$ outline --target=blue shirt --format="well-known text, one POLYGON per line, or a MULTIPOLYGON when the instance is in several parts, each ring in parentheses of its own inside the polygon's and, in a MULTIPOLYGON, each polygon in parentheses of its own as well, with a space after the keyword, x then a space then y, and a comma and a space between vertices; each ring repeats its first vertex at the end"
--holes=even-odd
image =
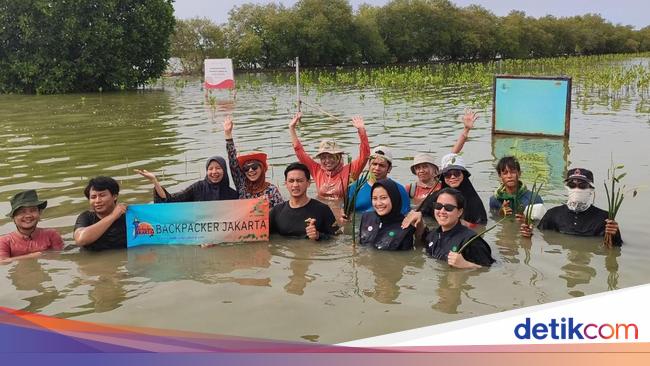
MULTIPOLYGON (((373 210, 371 198, 371 190, 372 186, 366 182, 358 193, 355 203, 355 211, 364 212, 372 211, 373 210)), ((401 213, 405 216, 410 210, 410 199, 406 190, 402 185, 398 183, 391 179, 397 186, 399 191, 402 202, 401 213)), ((356 188, 358 181, 356 181, 348 187, 348 195, 349 199, 352 199, 352 196, 356 188)))

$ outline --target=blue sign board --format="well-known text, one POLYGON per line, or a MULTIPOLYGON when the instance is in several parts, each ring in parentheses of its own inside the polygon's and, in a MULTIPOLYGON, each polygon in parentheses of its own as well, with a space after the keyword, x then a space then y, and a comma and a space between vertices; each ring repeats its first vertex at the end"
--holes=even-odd
POLYGON ((570 124, 571 90, 571 77, 530 77, 498 75, 494 77, 493 94, 493 133, 516 134, 547 136, 569 136, 570 124))

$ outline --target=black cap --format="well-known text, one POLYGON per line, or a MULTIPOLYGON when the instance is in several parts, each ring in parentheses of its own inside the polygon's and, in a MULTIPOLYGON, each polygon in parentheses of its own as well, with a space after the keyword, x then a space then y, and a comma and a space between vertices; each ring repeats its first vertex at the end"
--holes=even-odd
POLYGON ((572 180, 580 180, 589 183, 593 188, 594 177, 593 179, 593 174, 590 170, 582 168, 574 168, 567 171, 567 176, 565 182, 572 180))

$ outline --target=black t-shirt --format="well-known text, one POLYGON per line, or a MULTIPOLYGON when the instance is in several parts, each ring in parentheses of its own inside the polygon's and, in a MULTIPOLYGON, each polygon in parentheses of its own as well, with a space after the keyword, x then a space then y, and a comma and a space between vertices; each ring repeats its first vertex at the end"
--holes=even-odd
MULTIPOLYGON (((120 218, 113 222, 111 226, 94 242, 83 247, 83 248, 94 251, 99 251, 109 249, 122 249, 127 247, 126 226, 126 219, 124 214, 120 218)), ((101 220, 94 211, 86 211, 78 216, 73 230, 75 230, 93 225, 101 220)))
POLYGON ((364 213, 361 219, 359 231, 359 241, 361 245, 370 245, 381 250, 408 250, 413 248, 413 236, 415 229, 411 225, 406 229, 401 229, 401 221, 388 224, 383 224, 375 211, 364 213))
MULTIPOLYGON (((584 236, 604 236, 606 223, 605 220, 609 217, 607 212, 592 205, 586 210, 582 212, 576 212, 569 210, 566 204, 549 209, 539 223, 537 227, 541 230, 553 230, 565 234, 584 236)), ((613 238, 614 246, 622 246, 622 238, 619 230, 613 238)))
MULTIPOLYGON (((440 227, 433 231, 427 233, 425 238, 426 250, 429 255, 436 259, 448 261, 448 254, 455 246, 458 251, 468 241, 477 234, 460 223, 460 222, 449 231, 443 232, 440 227)), ((495 261, 491 256, 491 248, 480 236, 471 242, 461 253, 467 261, 483 266, 489 266, 495 261)))
POLYGON ((299 208, 291 208, 288 200, 272 208, 269 215, 270 227, 270 232, 286 236, 306 237, 306 224, 305 220, 312 218, 316 220, 316 227, 320 234, 320 240, 327 239, 336 232, 337 227, 332 226, 336 221, 335 217, 329 206, 314 199, 311 199, 306 205, 299 208))

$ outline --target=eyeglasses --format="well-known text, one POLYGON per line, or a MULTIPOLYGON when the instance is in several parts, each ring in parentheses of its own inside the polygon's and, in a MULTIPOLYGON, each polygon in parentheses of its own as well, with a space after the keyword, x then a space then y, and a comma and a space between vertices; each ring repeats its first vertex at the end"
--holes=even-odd
POLYGON ((452 212, 455 209, 457 209, 457 206, 450 204, 443 204, 436 202, 434 206, 434 209, 437 210, 442 210, 444 207, 444 210, 448 212, 452 212))
POLYGON ((462 176, 462 172, 461 170, 453 169, 444 173, 444 178, 458 177, 460 177, 462 176))
POLYGON ((261 164, 260 164, 256 162, 248 164, 247 164, 242 167, 242 169, 244 172, 248 172, 250 170, 256 170, 261 167, 261 164))
POLYGON ((577 188, 580 189, 586 189, 591 188, 590 184, 586 182, 582 181, 573 180, 568 182, 567 181, 566 185, 568 188, 573 189, 577 188))

